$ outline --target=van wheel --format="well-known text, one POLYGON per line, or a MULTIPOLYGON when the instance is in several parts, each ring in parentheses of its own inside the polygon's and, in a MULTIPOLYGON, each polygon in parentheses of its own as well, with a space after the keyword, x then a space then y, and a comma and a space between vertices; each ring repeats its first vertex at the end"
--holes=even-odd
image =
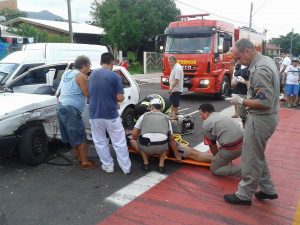
POLYGON ((29 127, 23 130, 21 139, 18 146, 19 154, 21 161, 28 165, 33 166, 35 166, 41 163, 47 158, 48 154, 48 139, 43 127, 39 126, 32 126, 34 127, 29 127))
POLYGON ((224 76, 223 81, 221 85, 221 89, 219 93, 216 94, 216 99, 223 100, 225 97, 229 97, 230 96, 231 88, 229 80, 230 79, 226 76, 224 76))
POLYGON ((125 109, 122 114, 122 122, 125 129, 127 129, 132 130, 134 127, 134 109, 130 107, 129 107, 125 109))

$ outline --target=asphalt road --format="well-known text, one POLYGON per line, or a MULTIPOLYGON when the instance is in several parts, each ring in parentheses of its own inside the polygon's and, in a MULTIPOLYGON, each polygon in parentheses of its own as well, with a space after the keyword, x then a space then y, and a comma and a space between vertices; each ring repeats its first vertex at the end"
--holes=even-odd
MULTIPOLYGON (((53 144, 51 157, 48 162, 37 167, 29 167, 21 163, 17 157, 8 159, 4 158, 0 158, 0 224, 19 225, 92 225, 99 222, 109 215, 115 212, 120 207, 104 200, 113 193, 145 175, 139 168, 140 157, 136 155, 131 155, 132 165, 132 172, 129 176, 123 175, 116 162, 115 173, 111 174, 107 174, 100 169, 90 170, 81 170, 76 164, 73 155, 60 145, 53 144)), ((184 136, 185 140, 189 141, 190 145, 195 146, 204 140, 200 130, 202 123, 199 119, 197 111, 200 104, 207 102, 213 103, 218 112, 230 105, 224 101, 218 101, 211 98, 192 94, 188 94, 181 97, 181 109, 184 109, 183 113, 190 113, 194 112, 195 122, 195 130, 193 134, 184 136)), ((157 93, 168 96, 167 92, 160 90, 159 84, 141 82, 140 88, 142 98, 151 93, 157 93)), ((168 175, 184 165, 167 161, 166 166, 168 175)), ((97 156, 92 144, 90 144, 89 155, 99 163, 97 156)), ((153 158, 153 171, 157 162, 153 158)))

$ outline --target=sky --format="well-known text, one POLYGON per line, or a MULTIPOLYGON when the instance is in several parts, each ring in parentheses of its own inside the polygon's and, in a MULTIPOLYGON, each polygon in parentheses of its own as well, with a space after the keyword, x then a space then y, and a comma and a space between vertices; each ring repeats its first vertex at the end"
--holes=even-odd
MULTIPOLYGON (((294 33, 300 33, 300 0, 175 0, 177 8, 181 10, 182 15, 203 13, 208 12, 211 14, 208 18, 221 20, 233 23, 236 27, 245 26, 249 26, 250 11, 251 1, 253 4, 252 28, 262 33, 265 28, 267 31, 267 39, 281 35, 285 35, 294 29, 294 33)), ((18 0, 18 8, 23 11, 38 11, 47 10, 64 18, 68 18, 67 11, 67 0, 18 0)), ((90 7, 92 0, 71 0, 72 12, 72 21, 83 22, 91 20, 89 13, 91 9, 90 7)))

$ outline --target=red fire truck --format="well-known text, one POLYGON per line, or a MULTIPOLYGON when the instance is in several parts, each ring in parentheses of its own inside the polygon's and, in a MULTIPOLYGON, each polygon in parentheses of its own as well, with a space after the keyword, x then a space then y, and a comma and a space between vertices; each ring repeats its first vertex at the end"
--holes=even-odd
MULTIPOLYGON (((210 15, 208 14, 198 14, 194 15, 177 16, 181 21, 171 22, 164 32, 164 46, 160 46, 163 51, 163 74, 161 77, 161 89, 169 89, 169 83, 170 67, 168 61, 169 56, 174 55, 177 59, 178 63, 182 65, 184 72, 184 92, 197 92, 199 93, 214 94, 218 99, 230 94, 230 84, 233 68, 233 57, 230 50, 236 40, 243 38, 247 38, 254 42, 258 49, 262 50, 263 41, 265 41, 265 36, 248 28, 243 28, 235 29, 233 24, 216 20, 207 20, 202 17, 210 15)), ((158 37, 157 42, 162 41, 158 37)))

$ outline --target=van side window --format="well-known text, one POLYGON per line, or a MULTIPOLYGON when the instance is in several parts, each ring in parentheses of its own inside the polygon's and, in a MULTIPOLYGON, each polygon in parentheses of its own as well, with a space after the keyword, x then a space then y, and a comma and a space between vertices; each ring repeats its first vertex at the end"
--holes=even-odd
POLYGON ((130 83, 122 72, 121 70, 114 70, 114 72, 118 74, 120 76, 122 80, 123 88, 130 87, 130 83))

